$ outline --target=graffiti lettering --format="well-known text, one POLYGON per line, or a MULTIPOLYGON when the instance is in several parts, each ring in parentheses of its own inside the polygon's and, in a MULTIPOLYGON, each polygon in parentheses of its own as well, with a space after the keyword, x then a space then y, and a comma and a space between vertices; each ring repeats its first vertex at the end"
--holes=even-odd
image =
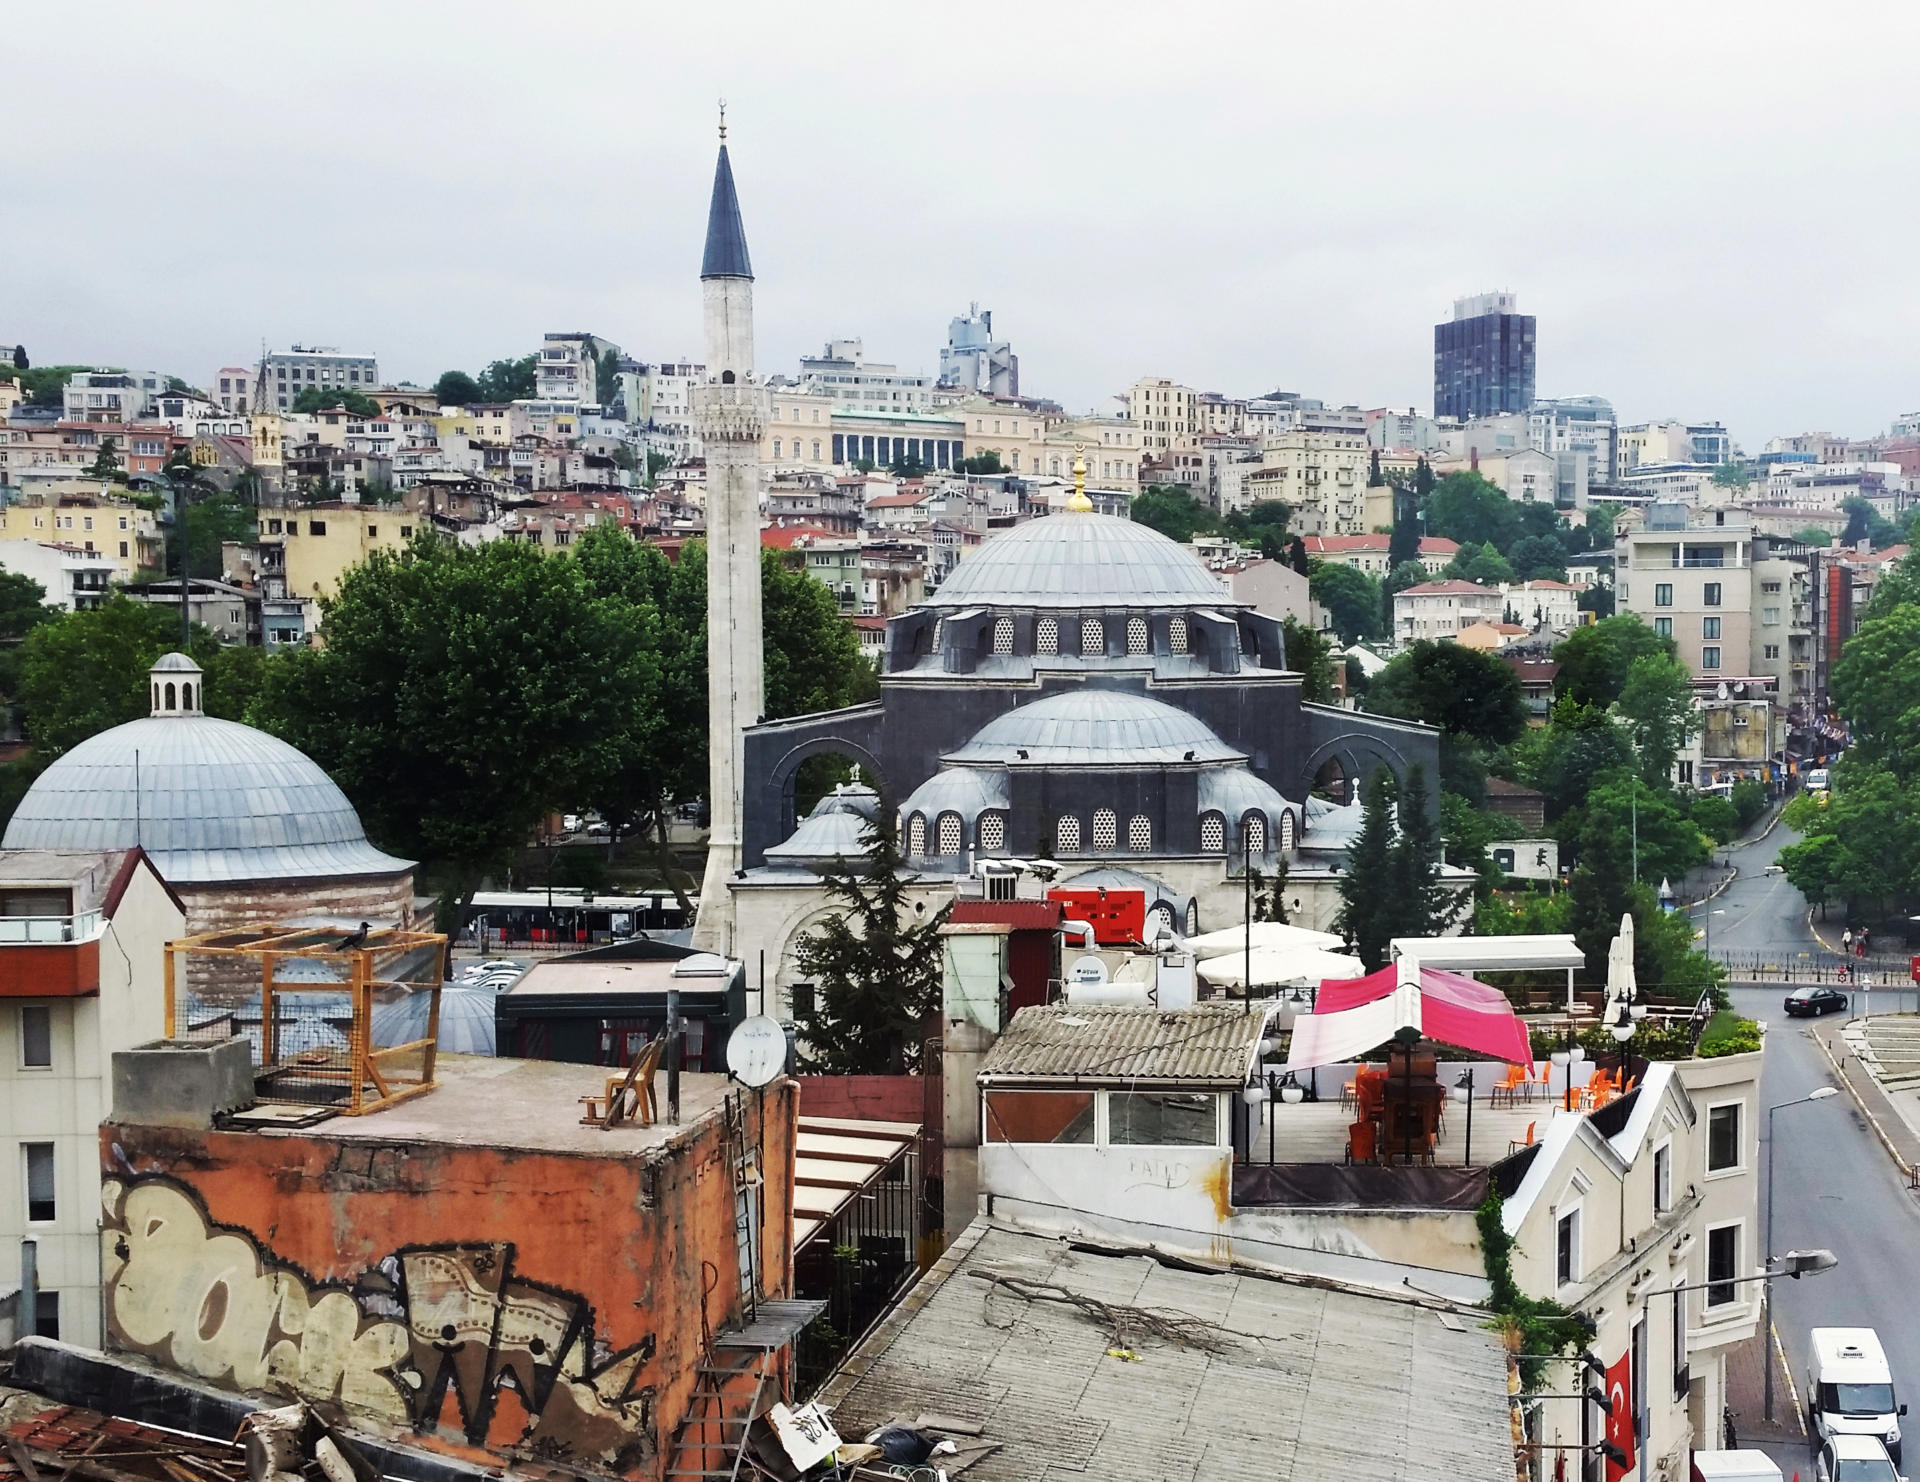
POLYGON ((513 1274, 514 1246, 507 1242, 403 1248, 353 1286, 313 1281, 244 1232, 210 1222, 192 1191, 168 1178, 103 1184, 103 1237, 109 1333, 114 1345, 237 1390, 288 1388, 425 1432, 437 1428, 449 1389, 454 1395, 464 1439, 472 1444, 628 1469, 657 1454, 651 1389, 638 1382, 656 1347, 652 1335, 618 1353, 606 1353, 585 1298, 513 1274), (497 1415, 501 1392, 512 1391, 528 1419, 518 1426, 497 1415))
POLYGON ((1149 1187, 1173 1190, 1188 1187, 1193 1182, 1193 1170, 1181 1163, 1143 1158, 1130 1158, 1128 1164, 1129 1188, 1149 1187))

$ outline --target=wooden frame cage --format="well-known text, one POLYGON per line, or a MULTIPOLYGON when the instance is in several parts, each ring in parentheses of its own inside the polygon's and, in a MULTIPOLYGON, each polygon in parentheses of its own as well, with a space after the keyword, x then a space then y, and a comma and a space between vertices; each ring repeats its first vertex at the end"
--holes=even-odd
POLYGON ((350 1116, 378 1110, 433 1089, 447 938, 441 934, 331 922, 291 923, 210 932, 169 942, 163 955, 167 1035, 173 1039, 221 1040, 242 1036, 252 1047, 257 1100, 324 1107, 350 1116), (373 1026, 375 1003, 412 993, 431 994, 425 1038, 376 1048, 373 1026))

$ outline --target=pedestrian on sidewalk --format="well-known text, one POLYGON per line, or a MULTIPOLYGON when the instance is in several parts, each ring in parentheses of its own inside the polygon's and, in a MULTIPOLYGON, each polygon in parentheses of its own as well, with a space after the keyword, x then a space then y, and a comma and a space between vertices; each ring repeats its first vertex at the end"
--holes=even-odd
POLYGON ((1851 927, 1849 926, 1843 930, 1842 943, 1844 955, 1850 955, 1853 949, 1854 937, 1851 927))
POLYGON ((1856 936, 1856 956, 1863 958, 1868 948, 1869 930, 1864 925, 1856 936))

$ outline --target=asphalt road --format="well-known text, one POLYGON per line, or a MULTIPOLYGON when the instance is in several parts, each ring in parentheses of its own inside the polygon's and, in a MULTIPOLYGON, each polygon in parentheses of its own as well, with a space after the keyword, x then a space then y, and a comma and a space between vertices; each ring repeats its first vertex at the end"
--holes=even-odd
MULTIPOLYGON (((1803 1385, 1809 1329, 1818 1325, 1875 1327, 1887 1352, 1900 1398, 1920 1402, 1920 1285, 1909 1265, 1920 1252, 1920 1204, 1844 1090, 1838 1097, 1777 1112, 1771 1170, 1776 1180, 1773 1251, 1820 1247, 1833 1250, 1841 1264, 1823 1276, 1774 1283, 1774 1322, 1795 1386, 1803 1385)), ((1781 848, 1796 836, 1778 826, 1768 838, 1731 851, 1741 873, 1723 895, 1691 912, 1697 921, 1710 909, 1714 947, 1746 951, 1766 949, 1792 955, 1816 950, 1805 929, 1806 903, 1783 875, 1764 873, 1781 848)), ((1762 1108, 1794 1100, 1823 1085, 1837 1085, 1826 1058, 1810 1036, 1810 1021, 1831 1033, 1839 1020, 1787 1020, 1781 1012, 1782 987, 1734 990, 1736 1008, 1769 1024, 1761 1090, 1762 1108)), ((1916 1405, 1903 1472, 1920 1460, 1920 1409, 1916 1405)), ((1761 1210, 1764 1223, 1768 1153, 1763 1109, 1761 1210)), ((1776 1417, 1785 1419, 1790 1398, 1776 1394, 1776 1417)))

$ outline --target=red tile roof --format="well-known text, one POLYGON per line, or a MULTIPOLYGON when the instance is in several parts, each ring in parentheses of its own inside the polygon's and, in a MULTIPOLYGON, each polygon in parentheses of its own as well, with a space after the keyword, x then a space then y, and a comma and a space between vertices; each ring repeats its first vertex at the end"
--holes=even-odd
POLYGON ((836 539, 843 538, 835 532, 824 528, 808 526, 786 526, 764 529, 761 533, 761 542, 764 547, 783 550, 791 549, 800 540, 836 539))
POLYGON ((1398 595, 1404 596, 1421 595, 1477 595, 1498 597, 1500 593, 1496 589, 1461 580, 1441 580, 1419 584, 1404 589, 1398 595))
MULTIPOLYGON (((1311 536, 1302 538, 1307 553, 1323 555, 1356 552, 1385 552, 1389 549, 1391 537, 1385 534, 1371 533, 1358 535, 1311 536)), ((1424 556, 1450 556, 1458 553, 1458 543, 1446 538, 1429 536, 1421 538, 1418 552, 1424 556)))

